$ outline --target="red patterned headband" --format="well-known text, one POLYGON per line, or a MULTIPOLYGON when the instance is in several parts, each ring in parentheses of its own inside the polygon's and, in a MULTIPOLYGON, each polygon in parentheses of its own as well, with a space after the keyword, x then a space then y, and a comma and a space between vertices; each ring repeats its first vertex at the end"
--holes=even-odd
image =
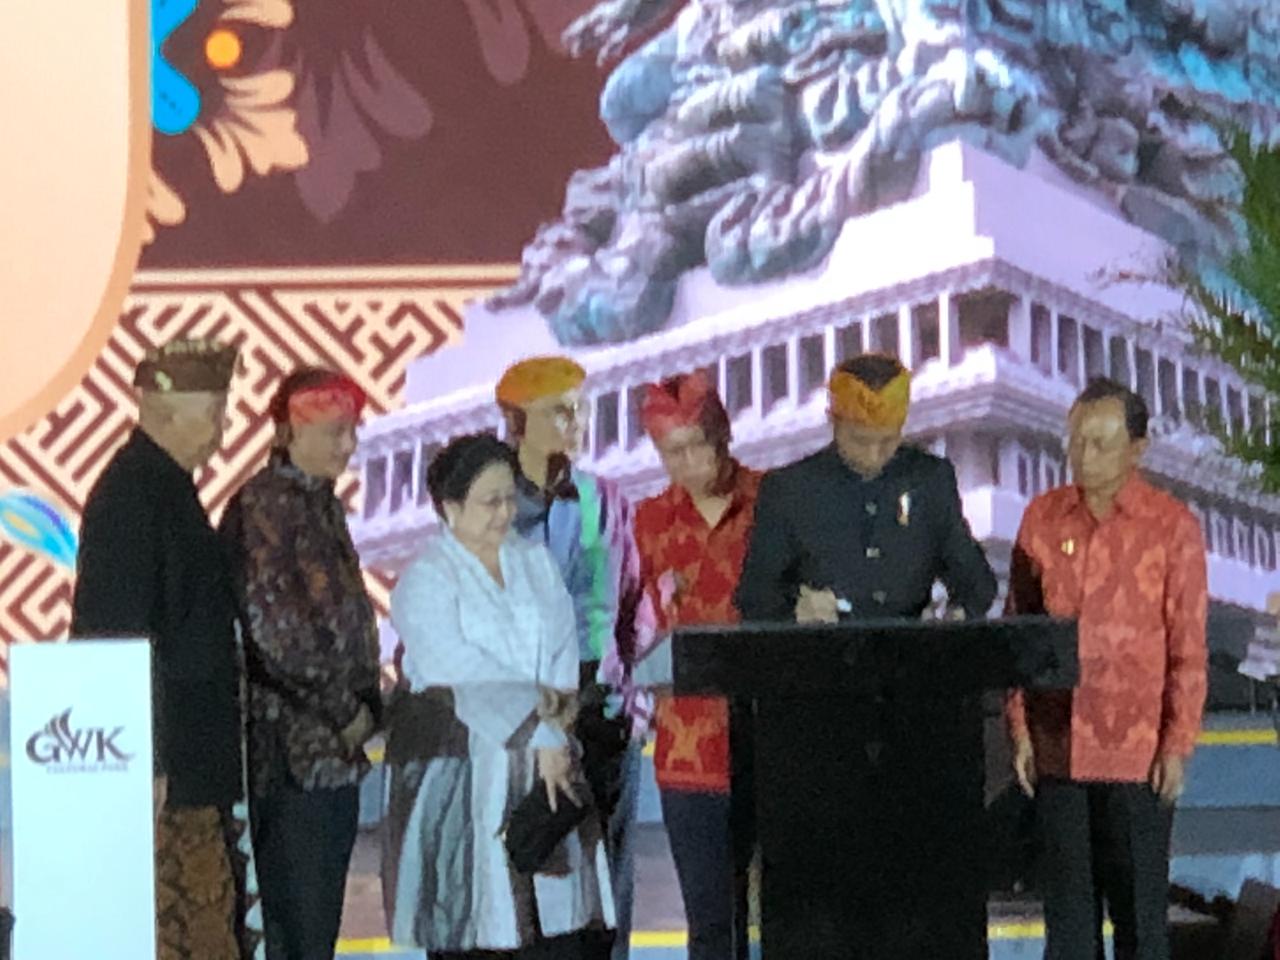
POLYGON ((715 401, 714 388, 704 372, 698 371, 681 378, 674 394, 662 384, 650 384, 646 389, 640 415, 645 430, 653 439, 660 440, 674 429, 702 425, 702 418, 708 404, 715 401))
POLYGON ((287 398, 287 417, 290 424, 296 426, 339 420, 358 421, 366 402, 366 394, 354 381, 342 376, 335 376, 332 380, 297 390, 287 398))

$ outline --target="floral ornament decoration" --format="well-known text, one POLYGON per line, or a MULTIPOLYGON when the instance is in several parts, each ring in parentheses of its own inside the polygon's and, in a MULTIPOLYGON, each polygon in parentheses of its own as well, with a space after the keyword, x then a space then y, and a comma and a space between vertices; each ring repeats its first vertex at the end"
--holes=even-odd
MULTIPOLYGON (((355 192, 358 174, 377 171, 384 163, 389 143, 424 140, 430 135, 437 116, 431 105, 431 90, 422 91, 403 74, 379 37, 382 30, 407 29, 401 17, 391 18, 357 5, 342 9, 340 22, 318 8, 301 8, 299 20, 282 39, 281 61, 297 79, 298 128, 312 149, 313 159, 294 174, 299 194, 306 209, 321 222, 332 222, 347 206, 355 192)), ((537 42, 558 53, 566 53, 560 36, 566 27, 593 6, 596 0, 465 0, 465 9, 487 72, 499 85, 512 86, 525 80, 537 42)), ((420 29, 430 29, 430 21, 424 21, 420 29)))
MULTIPOLYGON (((296 79, 288 68, 262 65, 262 58, 250 55, 259 41, 290 26, 294 18, 293 0, 224 0, 196 5, 187 0, 155 0, 153 19, 163 30, 156 42, 183 48, 166 57, 158 55, 153 59, 164 65, 168 88, 184 94, 171 104, 175 109, 156 112, 157 131, 179 140, 192 135, 202 147, 216 186, 227 195, 240 189, 250 171, 259 176, 302 168, 309 158, 308 145, 298 131, 296 112, 291 101, 296 79)), ((186 219, 186 206, 181 196, 154 167, 149 185, 146 242, 154 240, 156 227, 176 226, 186 219)), ((162 91, 157 97, 157 105, 165 102, 162 91)))
POLYGON ((346 207, 354 191, 358 174, 379 170, 384 160, 384 142, 389 139, 416 140, 426 136, 434 120, 426 98, 405 78, 387 54, 375 31, 376 13, 357 6, 342 11, 340 21, 318 10, 308 14, 305 10, 272 57, 297 79, 296 107, 299 130, 313 150, 314 160, 294 174, 299 195, 307 210, 322 222, 331 222, 346 207))
POLYGON ((486 65, 494 79, 503 84, 512 84, 524 79, 529 66, 533 43, 529 26, 530 20, 547 48, 566 52, 563 37, 565 30, 581 16, 586 14, 596 5, 594 0, 479 0, 465 0, 473 23, 486 65))
POLYGON ((156 227, 170 227, 180 225, 185 218, 186 211, 185 204, 175 191, 152 167, 149 179, 146 213, 143 230, 143 244, 148 245, 154 241, 156 234, 156 227))

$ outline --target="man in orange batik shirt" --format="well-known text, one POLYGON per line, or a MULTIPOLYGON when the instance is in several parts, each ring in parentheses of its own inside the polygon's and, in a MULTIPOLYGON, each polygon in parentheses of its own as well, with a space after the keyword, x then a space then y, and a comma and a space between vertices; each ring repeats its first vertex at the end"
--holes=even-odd
POLYGON ((1076 401, 1069 414, 1069 455, 1075 484, 1046 492, 1028 506, 1015 544, 1006 613, 1078 617, 1081 677, 1071 692, 1011 692, 1007 710, 1017 779, 1025 793, 1036 798, 1037 818, 1044 840, 1042 889, 1045 905, 1047 960, 1101 960, 1104 902, 1114 925, 1115 960, 1168 960, 1167 912, 1169 844, 1173 810, 1199 730, 1206 691, 1206 642, 1207 590, 1205 552, 1199 523, 1184 504, 1145 481, 1136 469, 1147 444, 1147 407, 1140 397, 1112 380, 1092 380, 1076 401))
MULTIPOLYGON (((760 474, 738 463, 730 454, 730 418, 705 373, 672 377, 647 389, 640 416, 671 481, 666 490, 638 505, 634 527, 642 581, 658 623, 655 638, 682 624, 734 624, 738 619, 733 601, 751 529, 760 474)), ((750 811, 753 800, 746 778, 749 757, 741 752, 745 731, 736 710, 732 730, 738 781, 731 785, 731 706, 725 699, 712 696, 667 697, 658 700, 655 766, 666 826, 684 901, 689 933, 688 960, 744 960, 747 956, 747 885, 752 846, 750 811)))

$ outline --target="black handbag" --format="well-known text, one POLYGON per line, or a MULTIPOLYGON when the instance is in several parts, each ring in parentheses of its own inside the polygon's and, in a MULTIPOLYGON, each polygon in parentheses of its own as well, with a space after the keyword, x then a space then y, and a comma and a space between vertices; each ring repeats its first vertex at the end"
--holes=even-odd
POLYGON ((584 789, 577 789, 577 797, 571 797, 560 791, 557 798, 557 809, 553 812, 550 807, 545 784, 539 779, 532 790, 512 811, 507 821, 504 842, 511 863, 517 872, 524 874, 534 874, 543 868, 559 844, 586 819, 592 807, 584 789))
POLYGON ((589 690, 580 709, 574 732, 583 748, 583 771, 602 820, 608 821, 612 816, 621 798, 625 760, 630 741, 629 725, 625 718, 612 718, 604 715, 603 695, 589 690))
MULTIPOLYGON (((512 867, 521 874, 534 874, 543 869, 561 842, 586 819, 593 807, 590 787, 579 775, 571 785, 576 795, 571 797, 560 791, 557 797, 557 809, 552 812, 545 784, 536 770, 532 789, 509 814, 503 836, 503 840, 512 867)), ((539 637, 538 661, 541 662, 541 637, 539 637)))

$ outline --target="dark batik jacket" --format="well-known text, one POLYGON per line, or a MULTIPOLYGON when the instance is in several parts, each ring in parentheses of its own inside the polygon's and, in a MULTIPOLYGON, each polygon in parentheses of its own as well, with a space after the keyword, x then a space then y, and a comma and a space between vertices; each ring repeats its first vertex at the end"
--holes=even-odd
POLYGON ((245 631, 249 700, 250 781, 255 793, 264 790, 285 775, 303 789, 332 788, 357 783, 370 766, 362 749, 351 755, 343 751, 338 734, 355 719, 363 703, 380 723, 379 654, 376 625, 342 507, 332 482, 303 473, 279 453, 234 496, 220 527, 230 548, 245 631))

